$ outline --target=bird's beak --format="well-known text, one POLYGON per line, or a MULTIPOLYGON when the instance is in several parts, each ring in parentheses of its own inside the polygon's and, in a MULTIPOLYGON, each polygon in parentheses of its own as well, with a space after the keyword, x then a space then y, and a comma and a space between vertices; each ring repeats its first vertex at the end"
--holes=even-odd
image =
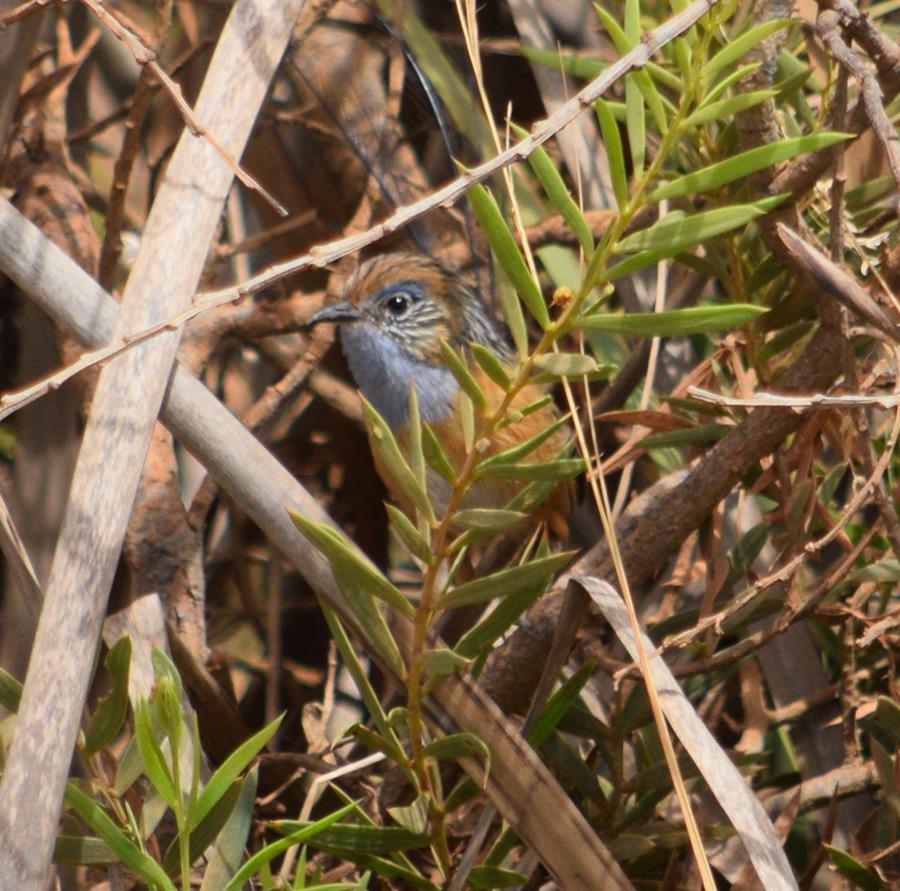
POLYGON ((341 301, 336 303, 325 306, 311 315, 306 324, 307 327, 311 327, 320 323, 326 322, 337 323, 359 320, 362 316, 360 309, 347 301, 341 301))

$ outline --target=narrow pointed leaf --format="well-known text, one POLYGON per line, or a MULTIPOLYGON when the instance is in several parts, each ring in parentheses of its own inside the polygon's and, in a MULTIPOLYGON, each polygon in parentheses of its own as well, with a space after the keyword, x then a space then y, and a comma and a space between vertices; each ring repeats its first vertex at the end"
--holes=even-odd
POLYGON ((546 481, 550 482, 571 479, 584 470, 584 462, 579 458, 573 458, 537 463, 518 463, 494 465, 482 469, 479 474, 480 477, 500 480, 529 482, 546 481))
POLYGON ((216 891, 227 883, 241 865, 252 823, 257 785, 258 768, 254 767, 246 775, 241 783, 237 800, 231 813, 210 850, 208 860, 199 891, 216 891))
POLYGON ((594 105, 608 159, 611 180, 618 207, 621 211, 628 204, 628 179, 625 165, 623 148, 618 123, 615 118, 608 102, 600 99, 594 105))
POLYGON ((782 161, 788 160, 805 153, 819 150, 848 139, 855 138, 854 134, 825 132, 783 140, 754 148, 664 184, 653 191, 648 197, 648 201, 656 202, 710 190, 745 177, 782 161))
POLYGON ((732 329, 753 321, 766 312, 765 308, 749 304, 729 304, 721 306, 690 307, 658 313, 630 313, 622 314, 600 313, 581 318, 576 326, 588 330, 606 331, 634 336, 661 337, 700 334, 732 329))
POLYGON ((454 515, 454 525, 462 528, 487 531, 502 531, 513 527, 528 519, 528 515, 516 511, 486 508, 471 508, 462 510, 454 515))
POLYGON ((353 544, 336 529, 327 524, 309 519, 291 510, 290 517, 299 530, 330 562, 336 574, 340 572, 343 576, 357 585, 363 590, 387 603, 407 615, 413 615, 414 611, 406 597, 361 555, 353 544))
POLYGON ((512 383, 508 374, 494 352, 480 343, 472 342, 470 348, 474 358, 482 369, 494 383, 501 387, 504 391, 508 391, 512 383))
POLYGON ((767 203, 760 207, 761 203, 732 205, 686 216, 678 212, 668 214, 652 226, 624 238, 616 247, 615 253, 626 253, 645 251, 665 250, 669 256, 673 256, 695 245, 703 243, 718 235, 744 226, 761 216, 772 207, 768 199, 764 199, 767 203))
POLYGON ((392 530, 412 554, 424 562, 428 562, 431 558, 431 550, 428 543, 416 527, 404 513, 393 505, 385 504, 392 530))
POLYGON ((442 355, 447 366, 452 373, 463 390, 480 410, 484 410, 487 403, 485 393, 468 369, 465 362, 455 350, 445 341, 441 339, 440 346, 442 355))
MULTIPOLYGON (((561 215, 575 235, 585 255, 589 256, 594 250, 593 236, 582 211, 574 200, 556 166, 545 149, 538 147, 528 157, 529 165, 540 183, 554 209, 561 215)), ((520 127, 512 125, 513 132, 520 139, 527 135, 527 131, 520 127)))
POLYGON ((477 184, 468 191, 470 202, 479 221, 497 258, 522 301, 543 329, 547 328, 550 322, 549 314, 540 289, 531 274, 520 251, 513 235, 506 223, 492 194, 483 185, 477 184))
POLYGON ((534 364, 539 370, 558 378, 579 377, 597 372, 599 367, 594 359, 587 355, 579 353, 549 353, 535 357, 534 364))
POLYGON ((17 712, 19 705, 23 688, 21 683, 16 678, 3 668, 0 668, 0 705, 12 712, 17 712))
POLYGON ((427 832, 430 795, 421 792, 408 806, 388 807, 388 814, 404 829, 417 835, 427 832))
POLYGON ((284 717, 283 713, 240 745, 227 758, 214 772, 199 797, 190 815, 190 829, 195 828, 207 815, 219 799, 232 786, 243 771, 276 733, 284 717))
MULTIPOLYGON (((367 712, 380 733, 396 751, 403 751, 382 707, 380 700, 373 687, 366 670, 361 664, 347 633, 337 615, 327 607, 323 606, 323 613, 343 664, 347 668, 366 707, 367 712)), ((397 677, 405 676, 405 668, 398 650, 396 657, 396 665, 397 677)), ((395 649, 397 645, 391 640, 395 649)))
POLYGON ((563 416, 550 425, 519 444, 487 458, 477 466, 476 471, 496 465, 507 463, 514 463, 529 454, 553 436, 558 431, 569 423, 569 416, 563 416))
MULTIPOLYGON (((401 827, 366 825, 336 824, 320 830, 304 839, 311 846, 342 858, 351 859, 361 855, 386 855, 401 851, 426 847, 431 843, 427 833, 415 833, 401 827)), ((292 832, 287 838, 295 838, 315 825, 292 820, 282 820, 268 824, 277 832, 292 832)))
POLYGON ((474 757, 483 761, 485 766, 485 778, 489 774, 491 759, 490 749, 481 739, 469 732, 460 732, 435 740, 426 747, 425 752, 427 756, 438 759, 454 759, 474 757))
POLYGON ((789 19, 779 19, 765 22, 750 28, 740 36, 730 41, 706 63, 703 69, 703 75, 707 78, 719 71, 738 62, 755 46, 767 37, 779 30, 799 24, 799 22, 789 19))
POLYGON ((131 639, 125 635, 110 649, 104 661, 111 685, 110 693, 101 700, 96 709, 85 737, 85 751, 88 756, 93 755, 115 738, 122 728, 127 717, 129 704, 128 691, 128 683, 131 655, 131 639))
POLYGON ((453 484, 456 478, 456 473, 434 432, 428 424, 423 424, 423 451, 428 464, 440 477, 453 484))
POLYGON ((106 865, 119 862, 118 858, 110 847, 98 837, 86 836, 57 835, 54 844, 52 862, 57 865, 106 865))
POLYGON ((643 174, 646 149, 646 125, 643 95, 635 78, 635 73, 631 72, 625 78, 626 128, 632 163, 633 174, 636 179, 643 174))
POLYGON ((684 121, 682 126, 686 129, 712 121, 726 121, 733 115, 762 103, 778 93, 774 90, 759 90, 746 93, 705 104, 692 114, 684 121))
POLYGON ((148 700, 142 700, 136 706, 134 715, 136 735, 144 772, 170 808, 176 805, 177 801, 172 779, 169 769, 165 762, 162 751, 156 740, 153 725, 151 706, 148 700))
POLYGON ((514 870, 493 866, 474 866, 469 873, 466 886, 477 891, 482 889, 495 889, 523 887, 528 883, 528 877, 514 870))
POLYGON ((146 854, 120 830, 99 804, 79 789, 75 784, 70 782, 66 787, 65 797, 68 804, 115 853, 120 861, 146 881, 166 891, 175 891, 175 887, 160 865, 146 854))
POLYGON ((423 670, 428 678, 441 678, 446 677, 468 668, 471 663, 471 659, 465 657, 446 647, 440 647, 424 651, 421 658, 423 670))
POLYGON ((571 560, 574 552, 563 552, 466 582, 452 589, 439 598, 437 604, 438 608, 448 608, 488 602, 493 599, 513 597, 523 590, 535 587, 545 587, 549 580, 571 560))
POLYGON ((746 76, 760 67, 761 63, 757 62, 740 66, 735 70, 730 73, 710 89, 698 107, 702 108, 711 103, 717 101, 722 94, 731 86, 739 80, 746 76))
POLYGON ((362 399, 366 427, 370 443, 382 476, 386 477, 389 487, 397 493, 404 495, 429 521, 434 519, 433 512, 427 495, 417 480, 412 470, 404 457, 390 428, 384 420, 367 400, 362 399))
POLYGON ((423 453, 422 440, 421 419, 418 400, 418 394, 415 386, 411 382, 409 390, 409 409, 410 413, 408 426, 409 448, 409 465, 420 489, 426 492, 426 464, 423 453))
POLYGON ((292 846, 308 841, 357 808, 357 804, 352 802, 314 823, 299 824, 296 830, 285 837, 266 846, 248 859, 225 886, 221 891, 239 891, 249 879, 273 859, 292 846))

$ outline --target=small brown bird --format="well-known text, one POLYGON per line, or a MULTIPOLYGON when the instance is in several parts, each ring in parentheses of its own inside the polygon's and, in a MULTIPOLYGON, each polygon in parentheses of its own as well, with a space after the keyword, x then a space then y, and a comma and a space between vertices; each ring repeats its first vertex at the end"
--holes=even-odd
MULTIPOLYGON (((454 275, 429 257, 405 253, 378 256, 361 264, 347 283, 343 300, 318 310, 307 323, 338 322, 342 347, 357 387, 392 429, 402 450, 408 450, 409 387, 415 385, 422 420, 430 425, 456 472, 462 468, 467 452, 460 408, 462 392, 441 351, 441 340, 466 353, 472 341, 487 347, 506 367, 512 366, 515 357, 500 326, 487 312, 480 298, 454 275)), ((514 446, 552 425, 559 418, 555 405, 549 403, 492 433, 479 456, 484 459, 514 446)), ((460 507, 503 507, 522 489, 522 482, 478 478, 460 507)), ((486 395, 485 417, 498 409, 506 394, 473 360, 468 367, 486 395)), ((542 463, 558 457, 568 441, 564 431, 558 431, 522 460, 542 463)), ((429 470, 426 488, 438 516, 446 509, 450 486, 440 475, 429 470)), ((508 410, 514 414, 545 394, 543 388, 529 383, 517 393, 508 410)), ((568 508, 569 487, 561 487, 567 491, 556 506, 561 512, 568 508)), ((402 504, 402 493, 392 492, 402 504)))

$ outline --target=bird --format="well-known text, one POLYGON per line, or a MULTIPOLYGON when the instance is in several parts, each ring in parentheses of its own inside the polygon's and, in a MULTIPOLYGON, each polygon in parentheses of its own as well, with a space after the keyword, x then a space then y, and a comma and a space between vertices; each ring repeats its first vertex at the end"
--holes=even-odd
MULTIPOLYGON (((349 277, 341 299, 318 310, 307 321, 308 327, 326 322, 338 324, 342 348, 356 386, 392 430, 402 451, 409 453, 410 387, 415 386, 421 420, 430 426, 455 472, 461 471, 467 452, 461 408, 462 389, 443 355, 442 340, 470 359, 472 342, 487 348, 510 373, 516 360, 505 329, 489 313, 479 295, 456 274, 425 254, 385 253, 362 262, 349 277)), ((512 419, 477 444, 482 460, 521 443, 559 420, 559 411, 550 399, 535 411, 521 412, 547 392, 540 384, 528 383, 517 392, 508 410, 512 419)), ((522 481, 478 478, 471 486, 457 508, 504 508, 523 487, 522 481)), ((486 396, 483 412, 496 412, 507 393, 473 360, 467 366, 486 396)), ((429 468, 426 472, 426 490, 437 517, 447 509, 450 487, 444 478, 429 468)), ((560 428, 523 460, 541 462, 557 459, 566 448, 567 434, 560 428)), ((554 501, 562 514, 571 506, 570 486, 563 486, 554 501)), ((390 491, 395 500, 406 507, 402 492, 390 491)), ((391 479, 379 469, 390 490, 391 479)))

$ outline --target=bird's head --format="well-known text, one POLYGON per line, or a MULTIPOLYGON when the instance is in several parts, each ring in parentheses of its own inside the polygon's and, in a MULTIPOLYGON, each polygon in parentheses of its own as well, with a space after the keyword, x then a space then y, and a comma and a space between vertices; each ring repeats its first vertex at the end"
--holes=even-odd
POLYGON ((311 316, 308 325, 330 322, 340 325, 342 346, 356 384, 392 427, 408 420, 408 394, 411 381, 416 387, 424 420, 440 420, 448 413, 458 387, 442 356, 441 340, 459 349, 474 341, 488 347, 506 362, 513 356, 500 327, 488 314, 479 297, 436 261, 422 255, 399 253, 379 256, 364 262, 348 280, 343 300, 323 308, 311 316))

